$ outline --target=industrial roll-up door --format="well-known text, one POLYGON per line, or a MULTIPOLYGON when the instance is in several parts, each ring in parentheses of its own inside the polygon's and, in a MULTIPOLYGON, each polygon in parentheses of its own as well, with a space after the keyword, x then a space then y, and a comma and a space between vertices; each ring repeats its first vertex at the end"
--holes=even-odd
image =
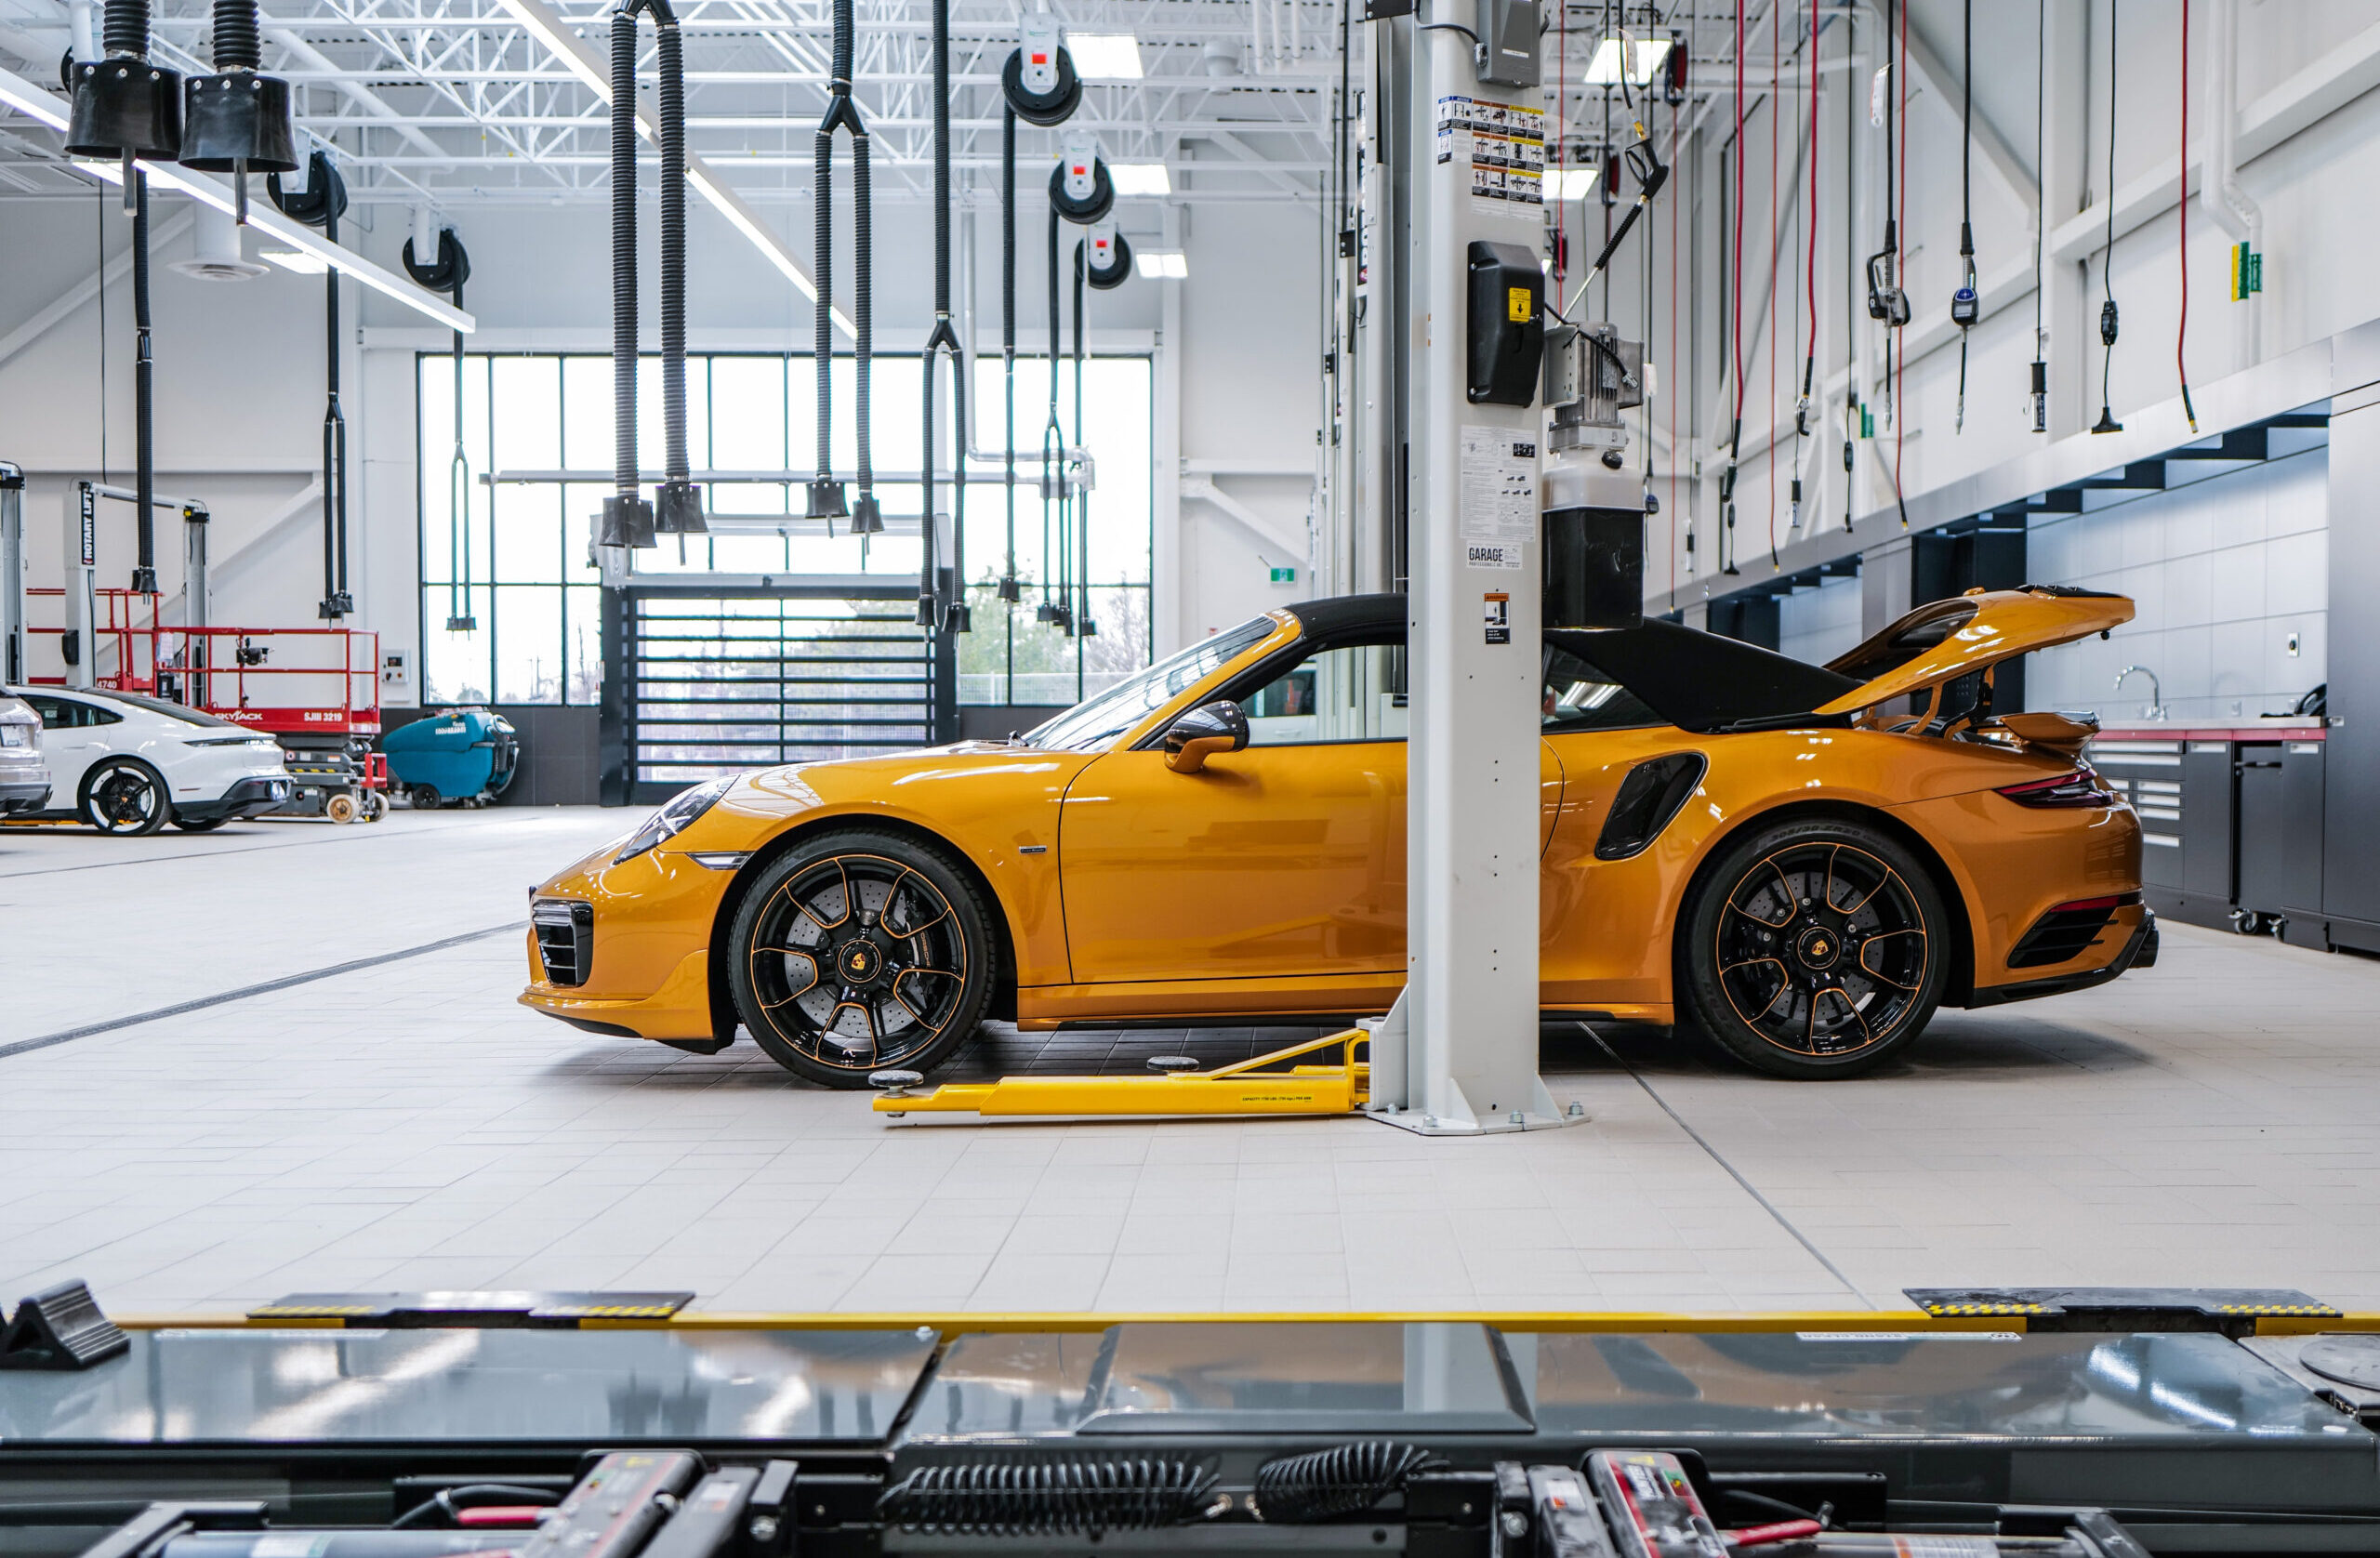
POLYGON ((774 764, 857 757, 917 746, 933 739, 936 644, 914 621, 913 586, 897 598, 871 600, 800 598, 778 594, 696 594, 664 588, 631 588, 624 592, 621 743, 632 765, 636 803, 659 799, 709 776, 774 764))

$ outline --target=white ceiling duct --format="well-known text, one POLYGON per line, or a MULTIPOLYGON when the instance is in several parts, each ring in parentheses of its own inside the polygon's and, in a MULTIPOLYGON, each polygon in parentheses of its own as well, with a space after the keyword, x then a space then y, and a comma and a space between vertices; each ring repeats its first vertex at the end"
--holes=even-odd
POLYGON ((241 231, 231 213, 199 203, 194 213, 192 253, 187 257, 171 262, 170 269, 188 276, 210 282, 235 282, 247 280, 265 273, 266 266, 243 257, 241 231))

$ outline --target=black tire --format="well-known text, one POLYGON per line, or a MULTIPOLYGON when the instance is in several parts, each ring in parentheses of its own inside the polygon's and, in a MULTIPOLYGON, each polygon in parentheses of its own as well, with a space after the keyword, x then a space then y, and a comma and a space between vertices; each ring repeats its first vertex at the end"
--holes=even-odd
POLYGON ((172 810, 166 786, 156 771, 144 762, 129 758, 104 759, 86 775, 82 789, 80 810, 85 822, 101 833, 120 837, 144 837, 155 834, 170 821, 172 810))
POLYGON ((1772 1075, 1809 1080, 1865 1073, 1915 1041, 1937 1008, 1951 959, 1952 922, 1928 871, 1906 846, 1877 828, 1847 819, 1812 819, 1753 829, 1729 844, 1699 876, 1682 917, 1676 974, 1683 1005, 1707 1035, 1750 1066, 1772 1075))
POLYGON ((172 825, 180 830, 192 833, 203 833, 214 831, 223 826, 231 819, 228 816, 196 819, 175 815, 172 825))
POLYGON ((439 808, 442 804, 442 799, 439 792, 434 786, 427 785, 416 785, 410 787, 408 794, 412 807, 417 810, 430 810, 439 808))
POLYGON ((809 838, 767 866, 742 902, 731 930, 729 980, 739 1014, 761 1050, 788 1071, 833 1088, 859 1089, 872 1071, 894 1067, 923 1072, 939 1065, 972 1036, 985 1012, 996 978, 992 911, 969 877, 940 851, 894 835, 854 829, 809 838), (831 985, 820 974, 830 961, 840 973, 831 985))

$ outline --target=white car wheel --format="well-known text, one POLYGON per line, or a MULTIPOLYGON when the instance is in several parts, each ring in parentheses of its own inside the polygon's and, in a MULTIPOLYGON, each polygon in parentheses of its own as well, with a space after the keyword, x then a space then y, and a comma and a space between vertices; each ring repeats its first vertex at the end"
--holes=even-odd
POLYGON ((82 809, 86 822, 101 833, 129 837, 148 836, 159 831, 170 819, 171 808, 163 780, 148 764, 126 759, 109 759, 96 765, 85 782, 82 809))

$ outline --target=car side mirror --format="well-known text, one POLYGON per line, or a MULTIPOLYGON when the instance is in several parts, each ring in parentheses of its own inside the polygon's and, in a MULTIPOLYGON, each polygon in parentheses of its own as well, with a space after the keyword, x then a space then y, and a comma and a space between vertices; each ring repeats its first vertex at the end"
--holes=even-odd
POLYGON ((1250 741, 1249 720, 1237 703, 1223 699, 1188 711, 1166 731, 1163 740, 1167 767, 1179 773, 1200 772, 1210 756, 1245 749, 1250 741))

